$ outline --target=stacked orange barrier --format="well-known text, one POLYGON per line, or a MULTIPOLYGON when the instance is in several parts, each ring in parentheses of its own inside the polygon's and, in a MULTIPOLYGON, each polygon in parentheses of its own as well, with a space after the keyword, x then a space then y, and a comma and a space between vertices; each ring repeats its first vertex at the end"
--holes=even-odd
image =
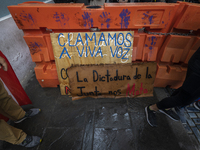
POLYGON ((163 87, 170 86, 173 88, 177 88, 181 86, 185 78, 186 74, 186 73, 185 69, 181 69, 186 66, 187 66, 189 60, 194 53, 200 46, 200 38, 198 32, 200 28, 200 19, 199 21, 200 14, 200 6, 199 4, 195 4, 182 2, 180 4, 175 17, 173 21, 173 25, 171 28, 170 32, 177 33, 179 34, 175 35, 168 35, 160 50, 158 54, 157 60, 158 64, 158 68, 154 85, 158 87, 163 87), (178 68, 174 69, 173 71, 167 67, 170 65, 178 68), (179 78, 177 78, 177 74, 179 74, 179 78))
POLYGON ((57 87, 57 85, 59 85, 58 77, 56 67, 55 62, 51 62, 47 63, 36 63, 35 72, 36 76, 38 81, 42 87, 57 87))
POLYGON ((199 29, 200 21, 196 18, 192 16, 196 21, 197 25, 193 25, 191 22, 183 18, 188 18, 188 14, 199 12, 199 5, 195 5, 188 3, 177 3, 173 4, 159 3, 127 3, 121 4, 107 3, 103 6, 99 6, 99 8, 94 9, 90 6, 84 6, 84 4, 46 4, 39 2, 33 2, 29 3, 25 2, 16 6, 9 6, 8 8, 19 29, 24 30, 24 38, 30 50, 32 60, 37 63, 37 67, 35 68, 36 76, 42 87, 55 87, 60 83, 56 82, 56 75, 51 76, 50 74, 56 70, 52 65, 54 62, 54 56, 51 43, 50 33, 75 32, 90 32, 90 28, 97 28, 101 31, 134 31, 134 40, 132 57, 132 61, 158 61, 158 70, 155 82, 155 86, 162 87, 168 85, 169 82, 172 87, 178 87, 180 82, 180 78, 173 78, 174 74, 185 76, 185 68, 180 67, 180 62, 186 64, 191 56, 195 51, 199 44, 199 36, 184 36, 170 35, 168 36, 144 33, 139 32, 138 29, 145 27, 147 31, 162 33, 174 32, 175 30, 179 30, 176 32, 187 32, 187 30, 195 30, 199 29), (41 82, 41 80, 48 81, 53 81, 51 85, 46 82, 41 82), (179 65, 177 68, 172 65, 175 63, 179 65), (177 82, 176 85, 173 83, 177 82))

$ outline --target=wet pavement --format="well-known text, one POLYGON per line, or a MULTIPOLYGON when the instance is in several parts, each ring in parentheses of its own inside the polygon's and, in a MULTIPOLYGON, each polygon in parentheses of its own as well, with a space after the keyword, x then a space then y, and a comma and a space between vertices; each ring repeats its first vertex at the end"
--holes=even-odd
MULTIPOLYGON (((105 98, 101 99, 85 98, 80 100, 72 101, 70 97, 66 96, 61 96, 60 93, 59 88, 41 88, 34 75, 29 82, 25 90, 34 104, 22 107, 26 109, 30 108, 34 106, 42 109, 42 112, 38 115, 30 119, 28 119, 19 124, 14 124, 15 127, 22 129, 28 134, 43 137, 43 142, 38 146, 29 150, 170 150, 197 150, 200 148, 197 140, 192 136, 188 135, 181 122, 176 122, 171 120, 162 114, 158 113, 156 114, 158 119, 158 128, 153 128, 147 123, 144 110, 145 106, 156 102, 166 95, 162 88, 155 88, 154 93, 155 91, 154 97, 138 98, 129 98, 113 99, 105 98)), ((7 150, 25 150, 26 148, 9 144, 4 142, 0 149, 7 150)))

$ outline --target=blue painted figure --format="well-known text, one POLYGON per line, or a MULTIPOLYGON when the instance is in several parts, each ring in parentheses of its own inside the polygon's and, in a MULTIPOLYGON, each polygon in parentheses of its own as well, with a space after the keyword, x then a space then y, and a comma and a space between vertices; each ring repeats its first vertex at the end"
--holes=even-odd
POLYGON ((120 22, 121 26, 122 30, 124 28, 128 28, 130 19, 130 16, 129 16, 131 12, 127 9, 123 9, 119 16, 121 17, 121 24, 120 22))
POLYGON ((42 50, 41 49, 40 47, 42 47, 42 44, 35 42, 30 42, 29 46, 28 44, 31 54, 33 55, 38 52, 42 50))
POLYGON ((67 23, 68 25, 69 18, 66 14, 61 12, 62 13, 55 12, 55 15, 54 13, 53 17, 55 20, 55 21, 60 23, 62 27, 64 24, 64 27, 67 23))
POLYGON ((149 12, 151 11, 148 11, 145 13, 142 14, 144 15, 142 19, 144 20, 144 25, 148 24, 147 23, 147 21, 149 25, 150 24, 154 23, 153 19, 156 17, 154 15, 150 15, 149 12))
POLYGON ((28 13, 28 14, 23 11, 24 12, 20 13, 20 15, 21 19, 30 23, 31 23, 32 26, 35 22, 31 14, 28 13))
POLYGON ((82 14, 83 22, 84 27, 88 27, 86 26, 90 27, 88 28, 93 27, 93 18, 90 18, 90 16, 91 14, 87 12, 86 13, 85 11, 83 16, 82 14))
POLYGON ((101 27, 105 26, 103 25, 105 24, 108 29, 110 26, 111 18, 110 17, 110 13, 104 12, 103 12, 101 16, 100 14, 99 20, 101 24, 101 27))

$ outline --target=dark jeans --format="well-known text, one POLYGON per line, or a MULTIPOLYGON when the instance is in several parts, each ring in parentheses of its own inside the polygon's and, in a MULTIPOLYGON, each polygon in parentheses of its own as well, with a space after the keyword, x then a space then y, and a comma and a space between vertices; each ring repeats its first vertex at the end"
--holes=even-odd
POLYGON ((175 90, 173 94, 169 97, 165 98, 156 104, 157 104, 158 109, 164 109, 176 107, 183 107, 188 105, 195 101, 196 99, 200 97, 200 74, 198 70, 199 70, 200 66, 200 61, 195 61, 200 59, 199 58, 195 56, 199 56, 200 52, 200 47, 194 55, 190 60, 188 64, 188 68, 186 78, 183 84, 179 89, 175 90))

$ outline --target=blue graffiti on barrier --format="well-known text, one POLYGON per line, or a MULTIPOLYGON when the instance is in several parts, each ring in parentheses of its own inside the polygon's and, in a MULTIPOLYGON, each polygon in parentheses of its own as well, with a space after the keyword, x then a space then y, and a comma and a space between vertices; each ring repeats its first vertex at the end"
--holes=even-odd
POLYGON ((27 21, 28 22, 32 25, 36 23, 35 22, 31 14, 27 13, 24 12, 26 11, 22 11, 22 13, 20 13, 20 17, 23 21, 27 21))
POLYGON ((55 12, 55 15, 54 13, 53 17, 55 20, 55 21, 60 23, 62 27, 64 24, 64 27, 67 23, 68 25, 69 18, 65 13, 59 12, 61 13, 55 12))
POLYGON ((150 37, 149 36, 148 40, 151 41, 151 46, 155 46, 156 42, 154 41, 157 41, 157 38, 154 36, 150 37))
POLYGON ((171 13, 172 10, 170 10, 169 14, 168 21, 165 25, 165 29, 169 23, 170 19, 171 13))
POLYGON ((121 26, 122 30, 124 28, 128 28, 130 19, 130 16, 129 16, 131 12, 127 9, 123 9, 119 16, 121 17, 121 24, 120 22, 121 26))
POLYGON ((31 54, 33 55, 38 52, 42 50, 41 49, 40 47, 42 47, 42 44, 35 42, 30 42, 29 46, 28 44, 31 54))
MULTIPOLYGON (((148 22, 150 24, 154 23, 153 19, 156 17, 153 15, 149 15, 149 12, 151 11, 148 11, 145 13, 142 14, 144 15, 142 19, 143 19, 143 20, 148 22)), ((144 22, 144 24, 148 24, 145 22, 144 22)))
POLYGON ((89 27, 93 27, 93 18, 90 18, 91 13, 86 12, 85 11, 83 16, 82 14, 83 22, 84 27, 88 27, 87 26, 89 27))
POLYGON ((150 45, 145 44, 145 47, 149 47, 147 48, 151 51, 149 53, 151 56, 152 52, 152 51, 154 47, 156 44, 157 38, 154 36, 150 37, 149 36, 148 41, 152 42, 150 44, 150 45))
POLYGON ((103 25, 106 24, 106 27, 109 28, 110 26, 111 18, 110 17, 110 13, 104 12, 103 11, 102 15, 99 16, 99 20, 101 24, 101 27, 105 26, 103 25))

